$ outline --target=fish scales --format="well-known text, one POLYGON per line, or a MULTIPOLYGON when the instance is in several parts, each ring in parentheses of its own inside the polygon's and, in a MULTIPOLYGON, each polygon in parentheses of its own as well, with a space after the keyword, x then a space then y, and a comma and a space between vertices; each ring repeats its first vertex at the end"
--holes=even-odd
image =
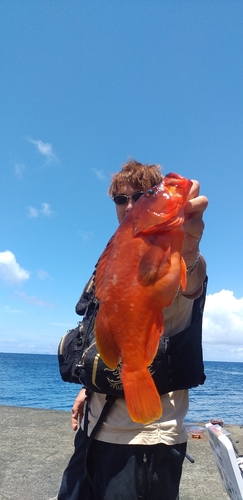
POLYGON ((96 271, 95 293, 100 303, 95 323, 95 331, 97 346, 101 357, 107 366, 114 370, 121 357, 122 361, 121 375, 128 412, 133 421, 147 424, 160 418, 162 414, 161 399, 148 369, 156 354, 160 337, 164 332, 163 317, 163 309, 171 305, 180 285, 182 289, 186 289, 186 267, 182 255, 184 236, 184 208, 192 183, 191 181, 176 174, 168 174, 160 184, 148 190, 134 205, 123 220, 101 256, 96 271))

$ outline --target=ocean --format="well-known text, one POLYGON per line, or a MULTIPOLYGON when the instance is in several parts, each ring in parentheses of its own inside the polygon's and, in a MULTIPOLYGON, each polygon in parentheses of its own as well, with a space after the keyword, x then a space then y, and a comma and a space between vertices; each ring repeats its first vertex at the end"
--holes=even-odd
MULTIPOLYGON (((0 405, 47 409, 66 411, 71 411, 74 399, 80 390, 80 386, 63 382, 59 374, 57 355, 0 353, 0 405)), ((243 363, 219 362, 205 362, 206 381, 203 386, 190 390, 190 408, 186 418, 186 422, 207 422, 211 419, 223 420, 225 424, 243 425, 243 363)))

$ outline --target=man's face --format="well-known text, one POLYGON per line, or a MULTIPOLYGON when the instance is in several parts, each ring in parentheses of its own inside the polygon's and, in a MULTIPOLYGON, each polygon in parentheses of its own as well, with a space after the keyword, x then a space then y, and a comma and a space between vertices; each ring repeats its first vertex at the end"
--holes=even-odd
MULTIPOLYGON (((116 203, 116 209, 117 217, 120 224, 124 218, 131 209, 135 202, 130 198, 129 198, 126 204, 118 205, 116 203)), ((133 188, 127 181, 122 187, 117 194, 119 195, 122 194, 129 196, 133 195, 133 194, 138 192, 138 190, 133 188)))

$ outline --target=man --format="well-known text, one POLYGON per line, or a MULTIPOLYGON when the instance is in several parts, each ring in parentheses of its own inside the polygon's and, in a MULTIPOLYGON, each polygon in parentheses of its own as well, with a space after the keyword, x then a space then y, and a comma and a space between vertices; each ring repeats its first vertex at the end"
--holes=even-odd
MULTIPOLYGON (((76 436, 75 452, 64 474, 58 500, 135 500, 139 499, 150 500, 175 500, 179 498, 179 485, 184 457, 185 457, 187 436, 183 423, 188 409, 188 388, 204 382, 203 366, 201 359, 201 345, 196 350, 197 367, 200 374, 198 381, 182 382, 183 368, 179 374, 179 380, 171 386, 177 388, 166 393, 160 391, 163 410, 162 417, 155 422, 145 425, 133 422, 128 414, 124 397, 117 398, 90 445, 86 462, 89 480, 85 474, 83 455, 84 440, 83 423, 76 436)), ((163 311, 164 319, 164 337, 174 340, 176 350, 177 339, 189 331, 194 317, 194 303, 203 293, 203 286, 206 275, 206 267, 204 259, 199 251, 199 243, 203 233, 204 225, 202 218, 208 202, 206 196, 199 196, 199 183, 194 180, 186 203, 185 210, 183 257, 187 267, 187 286, 185 291, 179 290, 171 306, 163 311)), ((109 192, 116 205, 117 218, 120 223, 140 196, 148 189, 161 182, 163 178, 158 165, 144 165, 131 159, 122 167, 121 171, 113 176, 109 192)), ((90 392, 88 402, 88 436, 95 426, 105 404, 105 394, 90 392)), ((82 389, 74 402, 72 413, 72 428, 77 431, 79 422, 83 417, 86 395, 85 389, 82 389)), ((195 362, 186 345, 185 352, 187 364, 195 362)), ((173 380, 173 373, 177 368, 171 368, 173 380)))

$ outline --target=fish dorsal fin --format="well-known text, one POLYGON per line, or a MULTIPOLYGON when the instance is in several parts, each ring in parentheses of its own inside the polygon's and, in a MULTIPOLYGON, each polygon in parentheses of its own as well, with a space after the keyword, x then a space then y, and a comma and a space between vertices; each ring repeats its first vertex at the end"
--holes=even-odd
POLYGON ((113 239, 113 236, 109 241, 106 247, 100 257, 96 265, 95 284, 95 295, 99 300, 100 298, 103 286, 103 279, 104 273, 107 263, 108 257, 113 239))
POLYGON ((138 280, 141 284, 145 286, 152 285, 166 273, 170 266, 170 248, 165 249, 158 246, 152 246, 147 249, 140 262, 138 268, 138 280))
MULTIPOLYGON (((141 233, 146 234, 153 233, 156 228, 161 227, 168 225, 169 221, 171 221, 172 217, 171 213, 166 214, 158 213, 154 213, 148 210, 144 210, 143 217, 138 213, 134 216, 132 222, 133 226, 132 233, 134 238, 141 233)), ((177 225, 177 219, 176 222, 177 225)))

